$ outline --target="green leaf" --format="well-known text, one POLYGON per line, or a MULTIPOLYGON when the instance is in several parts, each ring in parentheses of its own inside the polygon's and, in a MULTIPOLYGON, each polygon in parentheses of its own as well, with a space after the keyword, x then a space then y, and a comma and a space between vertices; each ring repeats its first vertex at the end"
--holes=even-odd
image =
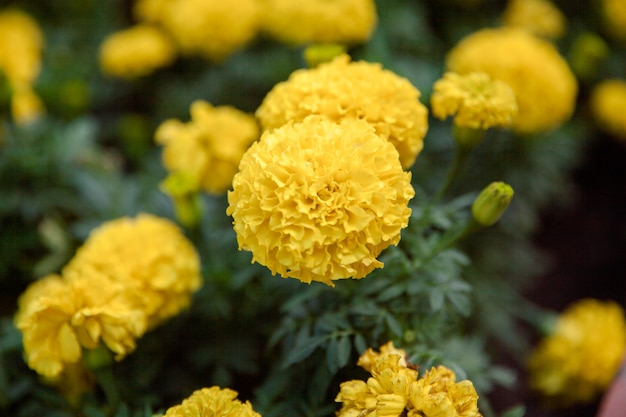
POLYGON ((521 405, 518 405, 504 411, 501 415, 501 417, 522 417, 526 414, 526 410, 525 406, 521 405))
POLYGON ((327 335, 310 338, 300 340, 292 350, 288 352, 284 360, 283 365, 284 368, 288 367, 305 359, 311 355, 317 348, 328 340, 327 335))
POLYGON ((350 358, 351 351, 352 345, 350 341, 350 337, 346 335, 340 338, 337 347, 337 360, 338 368, 344 367, 348 362, 350 358))

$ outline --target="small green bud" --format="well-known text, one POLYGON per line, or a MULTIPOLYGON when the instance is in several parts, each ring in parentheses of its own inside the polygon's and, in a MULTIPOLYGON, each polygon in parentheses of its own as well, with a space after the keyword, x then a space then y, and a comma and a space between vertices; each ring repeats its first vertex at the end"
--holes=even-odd
POLYGON ((472 205, 472 214, 475 221, 485 227, 493 225, 498 221, 509 205, 514 193, 512 187, 503 182, 493 182, 483 189, 472 205))
POLYGON ((83 351, 83 363, 86 368, 91 371, 97 371, 104 368, 111 366, 113 362, 113 353, 107 348, 101 344, 94 349, 87 349, 83 351))
POLYGON ((601 65, 605 62, 611 51, 607 43, 599 36, 590 32, 584 32, 576 37, 572 43, 568 56, 571 67, 574 72, 580 79, 588 81, 597 78, 601 65))
POLYGON ((304 57, 309 68, 314 68, 323 63, 332 61, 336 57, 345 53, 346 53, 346 46, 338 44, 313 44, 306 48, 304 52, 304 57))
POLYGON ((180 171, 170 174, 160 185, 160 189, 171 197, 174 204, 175 215, 182 225, 188 228, 193 228, 198 225, 201 219, 201 205, 198 193, 199 189, 199 182, 196 176, 185 172, 180 171))

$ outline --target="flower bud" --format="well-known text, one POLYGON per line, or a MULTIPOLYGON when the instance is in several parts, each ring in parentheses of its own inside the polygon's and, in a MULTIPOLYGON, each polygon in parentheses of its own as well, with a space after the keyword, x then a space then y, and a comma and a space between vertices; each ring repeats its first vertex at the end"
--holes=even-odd
POLYGON ((304 57, 309 68, 314 68, 323 63, 332 61, 336 57, 346 53, 346 46, 339 44, 313 44, 305 49, 304 53, 304 57))
POLYGON ((472 205, 472 214, 475 221, 481 225, 486 227, 495 224, 502 215, 508 206, 514 194, 512 187, 503 182, 494 182, 483 189, 472 205))

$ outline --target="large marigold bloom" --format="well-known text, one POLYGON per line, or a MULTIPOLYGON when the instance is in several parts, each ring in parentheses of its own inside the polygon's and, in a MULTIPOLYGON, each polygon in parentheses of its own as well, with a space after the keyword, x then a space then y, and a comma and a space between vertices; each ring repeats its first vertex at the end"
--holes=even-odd
POLYGON ((341 55, 330 62, 313 69, 301 69, 292 73, 288 80, 277 84, 267 95, 256 113, 264 129, 273 129, 281 126, 291 120, 297 122, 312 114, 325 116, 337 122, 346 119, 362 119, 370 123, 379 135, 389 140, 396 148, 399 153, 402 165, 405 169, 410 167, 423 147, 423 139, 428 128, 426 107, 419 101, 420 93, 408 80, 382 68, 380 64, 364 62, 350 62, 348 55, 341 55))
POLYGON ((611 36, 615 39, 626 43, 626 2, 622 0, 602 0, 601 5, 602 17, 606 28, 611 36))
POLYGON ((464 75, 448 72, 434 84, 431 100, 431 107, 433 115, 442 120, 451 115, 455 115, 454 122, 456 126, 485 130, 492 127, 508 127, 518 111, 514 93, 506 83, 498 80, 492 80, 487 74, 478 72, 464 75))
POLYGON ((63 274, 66 279, 89 281, 93 275, 104 275, 112 281, 121 283, 128 288, 142 294, 143 308, 151 328, 190 305, 192 293, 200 287, 201 282, 199 257, 194 247, 175 224, 165 219, 146 214, 141 214, 134 218, 121 218, 105 223, 93 231, 87 240, 64 269, 63 274))
POLYGON ((104 40, 100 48, 100 65, 104 73, 115 77, 126 78, 133 78, 149 74, 158 69, 171 64, 176 59, 176 51, 174 43, 164 32, 153 26, 145 25, 136 25, 136 26, 113 33, 104 40))
POLYGON ((446 64, 449 70, 461 74, 476 72, 488 73, 494 79, 501 80, 510 86, 515 93, 519 110, 518 114, 513 120, 512 129, 522 133, 531 133, 548 130, 557 127, 570 117, 575 107, 577 91, 577 81, 567 64, 552 44, 523 30, 507 28, 484 29, 468 36, 448 53, 446 64))
POLYGON ((609 79, 601 82, 593 89, 590 100, 590 104, 593 115, 600 127, 609 133, 619 138, 626 140, 626 118, 624 114, 626 107, 626 81, 618 79, 609 79))
POLYGON ((545 395, 547 399, 566 405, 591 401, 607 388, 618 370, 626 348, 626 324, 622 308, 615 302, 603 302, 592 299, 584 299, 573 304, 560 315, 551 334, 542 340, 530 357, 528 364, 531 387, 545 395))
POLYGON ((554 39, 558 39, 564 35, 566 28, 566 21, 565 17, 559 9, 549 0, 509 0, 502 17, 503 23, 507 26, 520 28, 528 31, 533 34, 544 37, 554 39))
POLYGON ((260 25, 260 11, 258 0, 238 0, 234 1, 210 0, 140 0, 135 7, 135 14, 141 21, 159 24, 172 36, 181 52, 186 55, 202 56, 213 61, 221 61, 237 50, 243 47, 256 36, 260 25))
POLYGON ((477 405, 478 396, 472 382, 468 380, 456 382, 456 377, 453 371, 443 366, 438 366, 427 371, 425 375, 411 385, 408 417, 482 417, 477 405))
POLYGON ((263 5, 262 24, 262 30, 270 36, 285 43, 298 45, 308 43, 344 43, 348 44, 365 42, 369 39, 376 25, 377 17, 375 5, 373 0, 341 0, 337 1, 315 0, 302 1, 284 0, 265 0, 263 5))
POLYGON ((209 388, 203 388, 194 392, 179 405, 174 406, 168 409, 163 417, 262 417, 258 413, 253 410, 251 404, 247 401, 244 403, 236 399, 238 393, 231 389, 214 386, 209 388))
POLYGON ((337 123, 320 116, 311 116, 298 123, 291 123, 263 134, 259 142, 253 144, 241 160, 240 171, 233 180, 233 189, 228 195, 229 205, 227 214, 232 215, 240 249, 250 250, 254 261, 266 266, 275 274, 299 279, 304 282, 319 281, 333 286, 332 280, 347 278, 362 278, 374 269, 384 266, 376 258, 384 248, 399 242, 401 229, 407 226, 411 210, 407 204, 415 194, 410 182, 411 174, 403 171, 394 147, 375 133, 371 125, 361 120, 347 120, 337 123))
POLYGON ((238 166, 241 158, 252 142, 258 139, 260 133, 255 117, 229 106, 212 107, 209 103, 202 101, 196 101, 191 106, 190 111, 192 120, 187 123, 172 119, 164 122, 160 125, 155 135, 156 142, 164 146, 162 158, 164 166, 172 173, 183 173, 187 176, 193 177, 202 188, 208 192, 218 194, 223 193, 231 187, 233 177, 238 170, 238 166))
POLYGON ((59 376, 68 364, 76 364, 82 356, 82 349, 94 349, 103 342, 111 351, 117 354, 116 359, 120 360, 135 349, 135 340, 145 332, 147 323, 146 317, 140 307, 136 294, 127 293, 121 284, 112 282, 104 275, 92 276, 89 280, 71 281, 65 280, 55 275, 51 275, 36 282, 25 293, 19 301, 20 309, 15 317, 16 327, 20 329, 23 335, 23 344, 28 365, 42 375, 52 378, 59 376))

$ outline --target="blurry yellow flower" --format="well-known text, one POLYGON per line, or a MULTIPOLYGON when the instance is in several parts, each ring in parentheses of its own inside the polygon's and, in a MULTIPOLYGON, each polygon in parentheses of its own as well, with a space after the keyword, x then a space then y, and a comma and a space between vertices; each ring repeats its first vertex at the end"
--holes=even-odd
POLYGON ((407 204, 415 194, 410 182, 411 175, 402 170, 397 153, 391 144, 378 136, 367 122, 360 120, 347 120, 337 123, 320 116, 311 116, 298 123, 290 123, 280 128, 264 133, 260 141, 254 144, 242 158, 239 172, 233 180, 233 190, 228 195, 229 205, 227 214, 232 215, 240 249, 250 250, 254 261, 266 266, 275 274, 296 278, 304 282, 319 281, 333 286, 332 280, 347 278, 362 278, 374 269, 384 266, 376 258, 384 248, 399 242, 401 229, 407 226, 411 210, 407 204))
POLYGON ((400 366, 407 367, 407 352, 403 349, 399 349, 394 347, 393 342, 390 341, 384 345, 380 346, 380 352, 376 352, 370 347, 360 356, 358 360, 357 365, 369 372, 371 371, 372 366, 377 359, 383 355, 390 354, 395 354, 400 357, 399 364, 400 366))
POLYGON ((158 69, 171 64, 176 59, 176 52, 175 45, 165 33, 156 27, 145 25, 138 25, 113 33, 106 38, 101 45, 99 58, 102 71, 106 74, 111 76, 129 79, 149 74, 158 69))
POLYGON ((162 123, 155 134, 155 141, 164 146, 162 158, 164 166, 172 173, 183 172, 187 178, 196 178, 199 185, 208 192, 218 194, 223 193, 231 187, 233 177, 237 171, 241 158, 252 142, 259 138, 259 128, 254 117, 229 106, 214 107, 203 101, 195 101, 191 106, 190 111, 192 120, 187 123, 172 119, 162 123))
POLYGON ((262 30, 270 36, 285 43, 298 45, 308 43, 344 43, 348 44, 365 42, 369 39, 375 27, 377 20, 376 8, 373 0, 341 0, 337 1, 317 0, 298 1, 288 0, 263 0, 262 30))
POLYGON ((415 383, 411 385, 410 396, 410 410, 407 417, 482 417, 477 404, 478 396, 471 381, 466 380, 457 383, 455 373, 442 365, 431 369, 415 383))
POLYGON ((237 50, 243 47, 256 36, 260 25, 260 7, 257 0, 235 0, 226 2, 221 0, 140 0, 135 7, 134 12, 140 21, 159 24, 172 36, 181 52, 186 55, 198 55, 214 61, 221 61, 237 50))
POLYGON ((551 43, 536 37, 522 30, 506 28, 498 29, 483 29, 463 39, 447 56, 447 69, 460 74, 475 72, 483 72, 509 85, 515 93, 519 110, 518 114, 513 120, 512 129, 522 133, 533 133, 558 127, 570 117, 575 107, 577 91, 577 82, 566 62, 551 43))
POLYGON ((588 402, 593 400, 608 387, 619 368, 626 348, 626 324, 622 308, 616 303, 610 301, 604 302, 592 299, 584 299, 573 304, 560 315, 551 334, 541 341, 529 359, 528 366, 530 377, 530 386, 541 393, 549 400, 565 405, 588 402))
POLYGON ((16 9, 8 9, 0 13, 0 72, 3 72, 11 85, 31 85, 37 77, 40 71, 41 59, 41 53, 43 46, 43 36, 37 23, 27 14, 16 9))
POLYGON ((456 115, 454 120, 455 126, 486 130, 492 127, 508 127, 518 110, 514 94, 510 87, 504 82, 492 79, 485 73, 475 72, 464 75, 448 72, 434 84, 434 90, 431 96, 431 107, 433 115, 442 120, 451 115, 456 115))
POLYGON ((191 294, 201 286, 200 265, 199 257, 193 246, 176 225, 168 220, 147 214, 141 214, 134 218, 122 218, 107 222, 95 229, 63 271, 64 278, 71 280, 91 280, 94 275, 104 275, 114 282, 122 283, 129 291, 134 290, 142 295, 142 310, 148 318, 149 327, 153 327, 188 306, 191 301, 191 294))
POLYGON ((602 0, 601 3, 602 15, 605 26, 612 37, 619 41, 626 42, 626 2, 623 0, 602 0))
POLYGON ((25 124, 35 120, 42 116, 45 112, 45 108, 41 100, 30 86, 23 86, 14 90, 11 99, 11 111, 13 120, 18 124, 25 124))
POLYGON ((239 395, 236 391, 226 388, 222 389, 216 386, 208 388, 203 388, 194 392, 179 405, 174 406, 168 409, 163 417, 262 417, 253 410, 251 404, 247 401, 243 403, 235 398, 239 395))
POLYGON ((554 39, 558 39, 564 35, 566 28, 566 21, 565 17, 557 7, 550 0, 509 0, 502 17, 503 21, 506 26, 520 28, 528 31, 533 34, 544 37, 554 39))
POLYGON ((267 95, 256 113, 264 129, 272 129, 280 127, 290 120, 297 122, 312 114, 321 115, 338 122, 345 119, 361 119, 370 123, 375 129, 377 134, 389 140, 398 150, 402 166, 406 169, 410 167, 423 147, 423 139, 428 128, 427 108, 419 102, 420 93, 408 80, 382 68, 380 64, 364 62, 350 62, 348 55, 342 55, 330 62, 308 70, 303 69, 295 71, 287 81, 277 84, 267 95))
POLYGON ((135 349, 135 339, 141 336, 146 330, 146 317, 130 294, 126 292, 120 284, 110 282, 108 278, 102 275, 93 276, 88 280, 69 281, 52 274, 36 282, 25 293, 19 302, 20 309, 15 317, 16 327, 20 329, 23 335, 23 344, 28 365, 37 372, 47 377, 54 378, 59 376, 67 365, 77 363, 82 355, 82 349, 95 349, 101 342, 117 355, 116 359, 120 360, 135 349))
POLYGON ((619 138, 626 140, 626 81, 618 79, 609 79, 601 82, 593 89, 590 100, 590 104, 593 115, 602 129, 611 134, 619 138))

